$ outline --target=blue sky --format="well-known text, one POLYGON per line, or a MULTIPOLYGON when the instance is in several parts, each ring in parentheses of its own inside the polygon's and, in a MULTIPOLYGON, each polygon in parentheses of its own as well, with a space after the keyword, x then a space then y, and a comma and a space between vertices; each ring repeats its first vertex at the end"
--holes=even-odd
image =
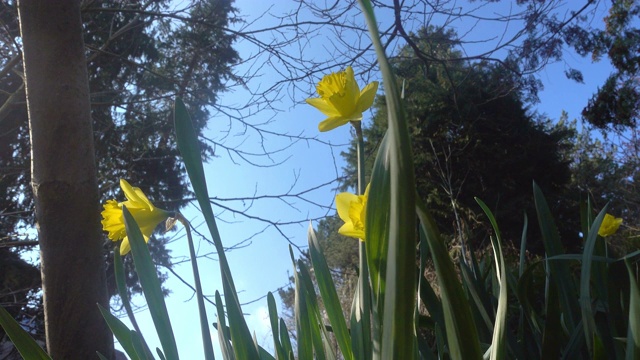
MULTIPOLYGON (((347 147, 330 147, 323 143, 347 144, 350 138, 350 129, 346 126, 327 133, 318 133, 316 124, 324 118, 318 111, 302 103, 305 98, 312 96, 313 88, 307 84, 301 84, 308 91, 289 91, 276 102, 279 111, 265 110, 247 118, 254 123, 267 123, 263 128, 275 132, 314 137, 321 141, 299 141, 294 143, 282 137, 268 137, 263 143, 266 148, 272 150, 288 147, 273 156, 273 163, 285 162, 274 167, 255 167, 222 152, 205 166, 210 196, 223 198, 243 198, 255 195, 295 193, 334 180, 343 166, 339 153, 347 147)), ((218 222, 223 242, 227 247, 242 242, 244 246, 227 253, 241 302, 253 301, 287 284, 292 267, 288 249, 289 243, 275 228, 261 221, 244 217, 219 208, 213 208, 220 217, 218 222)), ((563 62, 551 64, 537 74, 545 89, 539 94, 540 102, 530 108, 546 115, 556 121, 564 110, 568 113, 569 119, 580 118, 580 112, 596 89, 612 71, 606 60, 596 64, 571 52, 566 52, 563 62), (563 73, 569 66, 583 70, 584 85, 567 79, 563 73)), ((166 300, 181 356, 186 359, 203 359, 196 302, 190 289, 173 276, 164 284, 173 292, 166 300)), ((253 216, 278 221, 303 221, 298 224, 283 226, 282 231, 298 246, 306 246, 306 220, 316 218, 334 212, 296 198, 289 198, 290 204, 277 200, 257 201, 253 204, 241 201, 224 204, 245 210, 253 216)), ((228 117, 215 113, 204 136, 252 151, 259 151, 261 147, 260 137, 250 131, 243 133, 243 129, 236 124, 229 128, 228 117)), ((270 349, 269 327, 266 320, 266 298, 243 306, 250 328, 255 331, 258 342, 270 349)), ((248 22, 257 19, 252 28, 267 26, 274 20, 270 17, 258 18, 267 11, 276 14, 287 11, 278 1, 278 8, 273 8, 266 2, 239 0, 235 5, 248 22)), ((222 289, 216 256, 212 255, 198 259, 205 294, 213 295, 215 291, 222 289)), ((487 38, 500 34, 508 34, 517 28, 516 23, 500 29, 465 23, 451 25, 461 32, 471 31, 469 37, 487 38)), ((313 38, 304 55, 311 58, 322 58, 328 55, 327 49, 333 45, 330 36, 313 38)), ((332 207, 334 183, 305 195, 309 200, 327 207, 332 207)), ((175 260, 189 255, 182 229, 174 235, 176 240, 169 245, 175 260)), ((147 312, 143 311, 137 314, 148 342, 154 347, 159 344, 147 312)), ((232 106, 244 103, 250 96, 239 87, 221 97, 221 104, 232 106)), ((248 86, 264 87, 281 79, 277 73, 269 69, 268 65, 261 71, 262 76, 248 86)), ((203 234, 208 234, 196 207, 190 207, 183 212, 203 234)), ((174 268, 188 282, 193 283, 189 264, 185 263, 174 268)), ((255 48, 241 41, 235 45, 243 57, 255 53, 255 48)), ((202 255, 213 252, 213 246, 204 241, 195 240, 199 243, 198 253, 202 255)), ((481 10, 490 13, 509 11, 510 2, 481 10)), ((209 323, 216 321, 215 309, 208 306, 209 323)), ((217 336, 213 330, 214 347, 217 347, 217 336)), ((368 111, 364 117, 365 123, 372 116, 368 111)), ((380 20, 388 20, 385 16, 378 14, 380 20)), ((142 305, 142 299, 138 298, 135 302, 142 305)), ((271 163, 262 159, 261 165, 271 163)), ((493 46, 486 43, 476 46, 493 46)))

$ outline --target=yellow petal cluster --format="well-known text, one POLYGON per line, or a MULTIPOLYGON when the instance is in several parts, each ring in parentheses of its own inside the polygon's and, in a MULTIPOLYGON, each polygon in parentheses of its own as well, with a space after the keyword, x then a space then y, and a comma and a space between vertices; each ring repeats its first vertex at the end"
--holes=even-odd
POLYGON ((321 111, 327 118, 319 124, 318 129, 323 132, 331 130, 342 125, 346 124, 350 121, 358 121, 362 120, 362 113, 372 106, 378 87, 378 81, 368 84, 361 92, 355 78, 353 70, 349 65, 344 71, 325 75, 316 88, 319 98, 310 98, 305 101, 321 111))
POLYGON ((121 178, 120 183, 121 188, 125 194, 127 200, 123 202, 118 202, 115 200, 108 200, 102 212, 102 222, 103 230, 108 232, 108 237, 113 241, 123 240, 120 247, 120 255, 126 255, 131 249, 128 237, 126 232, 122 207, 125 206, 131 214, 140 228, 146 242, 148 242, 149 238, 158 224, 169 217, 170 213, 164 210, 157 208, 151 203, 143 192, 138 187, 133 187, 125 180, 121 178))
POLYGON ((345 236, 357 238, 363 241, 365 240, 365 225, 367 201, 369 192, 369 186, 367 186, 364 195, 357 195, 346 192, 341 193, 336 196, 336 204, 338 215, 345 223, 338 231, 341 234, 345 236))
POLYGON ((602 237, 606 237, 615 234, 619 228, 623 220, 622 218, 616 218, 609 214, 605 214, 603 221, 597 233, 602 237))

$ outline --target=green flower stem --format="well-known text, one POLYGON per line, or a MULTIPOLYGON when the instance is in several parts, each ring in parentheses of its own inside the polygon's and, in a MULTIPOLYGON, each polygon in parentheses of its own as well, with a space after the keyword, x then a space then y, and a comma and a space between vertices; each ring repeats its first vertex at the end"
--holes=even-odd
MULTIPOLYGON (((371 292, 365 242, 360 238, 359 245, 359 275, 358 285, 360 308, 366 311, 371 309, 371 292)), ((354 128, 356 133, 357 143, 358 194, 362 196, 365 192, 367 184, 366 182, 364 148, 364 142, 361 121, 352 121, 351 124, 354 128)), ((370 333, 371 331, 371 318, 370 313, 363 313, 361 318, 363 335, 364 339, 371 339, 370 333)), ((371 358, 371 356, 365 349, 365 358, 371 358)))
POLYGON ((351 124, 354 128, 356 133, 357 141, 357 157, 358 179, 358 195, 364 195, 366 187, 365 170, 364 145, 364 141, 361 123, 360 121, 352 121, 351 124))
POLYGON ((176 211, 175 217, 185 228, 188 241, 190 255, 196 291, 196 297, 199 309, 201 330, 206 360, 214 360, 214 355, 209 327, 204 303, 204 299, 201 285, 194 244, 191 233, 190 224, 182 214, 176 211))

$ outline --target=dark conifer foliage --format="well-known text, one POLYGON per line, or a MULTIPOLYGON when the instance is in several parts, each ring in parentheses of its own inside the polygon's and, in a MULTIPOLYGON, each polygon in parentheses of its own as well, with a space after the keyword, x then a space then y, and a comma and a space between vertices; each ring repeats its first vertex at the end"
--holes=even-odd
MULTIPOLYGON (((210 117, 210 107, 216 105, 219 93, 225 90, 227 81, 234 78, 231 68, 240 59, 232 45, 236 38, 225 30, 235 19, 235 10, 229 0, 206 0, 190 2, 186 11, 176 12, 172 1, 105 1, 83 1, 82 14, 91 97, 94 138, 99 184, 103 200, 113 198, 125 200, 118 184, 121 177, 142 189, 157 206, 170 210, 177 210, 184 206, 190 194, 185 174, 172 133, 172 103, 177 95, 188 105, 197 131, 201 133, 210 117)), ((15 1, 0 2, 0 115, 0 238, 0 242, 18 245, 14 251, 21 251, 35 240, 33 202, 30 184, 30 157, 28 119, 22 75, 21 42, 15 1)), ((149 242, 152 255, 159 265, 171 266, 170 255, 165 247, 167 239, 157 236, 149 242)), ((140 292, 135 273, 128 272, 128 284, 132 292, 140 292)), ((110 264, 114 244, 105 237, 105 260, 110 264)), ((204 141, 201 145, 205 159, 213 155, 213 148, 204 141)), ((110 294, 114 295, 113 269, 109 266, 110 294)), ((72 201, 74 194, 67 194, 72 201)))

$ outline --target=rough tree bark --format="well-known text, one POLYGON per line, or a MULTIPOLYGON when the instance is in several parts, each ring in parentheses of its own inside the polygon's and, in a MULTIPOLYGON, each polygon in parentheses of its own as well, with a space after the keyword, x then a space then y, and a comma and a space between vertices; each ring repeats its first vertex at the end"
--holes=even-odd
POLYGON ((111 359, 113 351, 113 339, 97 307, 97 303, 108 306, 103 255, 100 239, 99 198, 96 176, 88 81, 83 41, 79 0, 50 1, 32 0, 19 0, 18 5, 30 130, 32 163, 31 169, 41 256, 47 350, 54 359, 94 359, 97 350, 111 359))

